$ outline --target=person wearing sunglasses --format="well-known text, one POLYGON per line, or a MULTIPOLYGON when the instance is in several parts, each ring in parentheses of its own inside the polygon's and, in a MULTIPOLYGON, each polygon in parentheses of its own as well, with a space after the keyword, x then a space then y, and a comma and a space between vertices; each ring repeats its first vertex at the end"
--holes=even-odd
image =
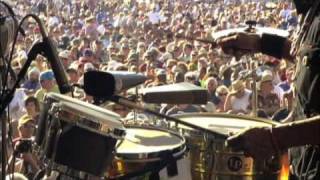
POLYGON ((229 92, 228 88, 224 85, 219 85, 221 86, 218 86, 215 93, 217 98, 219 99, 219 103, 216 106, 216 112, 225 112, 224 107, 224 103, 225 105, 226 98, 229 92))

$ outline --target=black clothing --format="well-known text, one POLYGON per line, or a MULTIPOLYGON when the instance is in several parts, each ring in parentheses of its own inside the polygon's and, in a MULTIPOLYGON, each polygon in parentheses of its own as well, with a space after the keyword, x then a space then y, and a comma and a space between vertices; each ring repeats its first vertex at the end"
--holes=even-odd
MULTIPOLYGON (((291 44, 294 46, 298 46, 297 56, 298 62, 296 63, 299 67, 296 79, 296 84, 298 100, 296 107, 295 106, 296 119, 303 119, 315 115, 320 114, 320 73, 320 21, 319 8, 314 5, 318 0, 294 0, 295 5, 296 3, 297 12, 305 16, 309 11, 312 12, 312 8, 316 8, 314 15, 309 23, 305 23, 311 26, 308 26, 305 32, 300 33, 299 36, 304 37, 298 44, 291 44)), ((307 146, 292 148, 289 149, 290 157, 290 162, 293 167, 293 173, 297 179, 316 180, 320 180, 320 150, 318 146, 305 145, 307 146)), ((314 138, 320 138, 319 136, 314 138)))

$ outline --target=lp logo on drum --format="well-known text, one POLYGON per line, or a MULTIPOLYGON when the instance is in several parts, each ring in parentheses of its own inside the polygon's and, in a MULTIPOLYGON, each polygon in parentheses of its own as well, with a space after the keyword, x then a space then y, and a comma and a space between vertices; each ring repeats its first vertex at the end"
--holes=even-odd
POLYGON ((242 160, 238 157, 233 156, 229 158, 227 162, 228 168, 232 171, 238 171, 242 168, 243 164, 242 160))

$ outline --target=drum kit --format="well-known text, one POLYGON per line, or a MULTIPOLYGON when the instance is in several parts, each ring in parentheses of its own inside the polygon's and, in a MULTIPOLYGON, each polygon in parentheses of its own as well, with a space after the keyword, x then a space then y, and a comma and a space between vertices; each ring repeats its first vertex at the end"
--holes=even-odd
MULTIPOLYGON (((209 179, 216 180, 242 180, 279 179, 281 163, 279 157, 261 162, 245 156, 242 152, 234 152, 225 145, 226 138, 232 133, 236 133, 246 128, 253 127, 266 127, 276 125, 276 123, 261 119, 242 116, 235 116, 224 114, 198 114, 200 113, 178 115, 174 117, 178 119, 183 123, 169 122, 168 129, 150 124, 124 124, 118 114, 100 107, 63 95, 52 93, 48 93, 45 98, 44 109, 40 117, 36 139, 39 154, 46 167, 45 175, 49 177, 54 172, 58 172, 60 179, 144 179, 182 179, 205 180, 209 179), (201 131, 205 128, 209 131, 201 131), (195 125, 191 127, 187 124, 195 125)), ((159 121, 164 120, 159 117, 159 121)))
MULTIPOLYGON (((226 145, 226 139, 231 135, 251 127, 270 127, 278 124, 269 120, 244 116, 237 116, 225 114, 195 113, 178 115, 171 117, 154 113, 159 116, 157 121, 167 120, 167 127, 161 127, 151 124, 125 124, 118 114, 98 106, 81 101, 67 96, 53 93, 48 93, 45 98, 44 105, 38 124, 38 128, 36 136, 37 151, 45 165, 45 172, 46 178, 58 171, 60 179, 136 179, 209 180, 280 180, 288 179, 287 175, 283 176, 282 170, 284 165, 281 155, 265 160, 256 160, 246 156, 243 152, 236 152, 226 145)), ((202 103, 202 98, 206 99, 206 90, 186 84, 175 85, 179 91, 171 85, 152 88, 143 92, 145 101, 159 104, 164 103, 171 103, 175 104, 184 103, 193 99, 197 102, 202 103), (167 101, 162 97, 171 97, 167 101), (173 99, 180 99, 180 102, 173 99)), ((124 103, 119 101, 120 104, 136 107, 135 103, 124 103)), ((105 92, 101 87, 98 92, 105 92)), ((94 82, 89 86, 95 86, 94 82)), ((150 109, 145 111, 151 113, 150 109)))

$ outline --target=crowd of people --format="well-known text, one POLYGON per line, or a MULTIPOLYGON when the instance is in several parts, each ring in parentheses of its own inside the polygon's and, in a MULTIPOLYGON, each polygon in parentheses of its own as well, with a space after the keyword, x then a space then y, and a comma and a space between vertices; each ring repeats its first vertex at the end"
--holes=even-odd
MULTIPOLYGON (((70 84, 83 84, 83 74, 88 71, 96 70, 105 71, 126 71, 144 74, 148 79, 140 88, 146 88, 184 82, 189 82, 207 89, 208 93, 208 103, 202 106, 190 105, 151 105, 149 106, 169 115, 186 112, 209 112, 250 115, 257 116, 278 121, 284 120, 294 106, 292 100, 294 95, 292 88, 295 69, 295 64, 291 64, 283 60, 260 54, 243 56, 239 58, 225 54, 219 47, 214 46, 212 34, 219 31, 248 26, 244 23, 249 20, 256 20, 257 28, 270 27, 290 32, 298 25, 298 18, 296 10, 290 2, 282 1, 260 1, 178 0, 110 0, 106 1, 94 0, 15 0, 10 3, 19 18, 31 12, 39 16, 57 48, 59 57, 66 71, 70 84), (255 93, 257 97, 257 102, 252 100, 255 93), (195 40, 201 39, 209 42, 195 40)), ((9 108, 11 117, 13 138, 17 141, 21 138, 31 138, 43 103, 45 94, 49 92, 59 92, 54 75, 47 60, 44 56, 38 55, 29 69, 26 77, 17 90, 9 108)), ((31 19, 22 26, 27 36, 19 35, 11 66, 17 74, 27 59, 29 50, 34 42, 41 37, 38 25, 31 19)), ((27 162, 28 166, 24 171, 20 171, 30 178, 39 170, 40 166, 32 156, 24 152, 20 157, 27 162)), ((127 108, 112 103, 108 108, 118 113, 124 118, 128 115, 132 115, 127 108)), ((79 89, 75 89, 76 97, 87 102, 92 102, 93 98, 79 89)))

